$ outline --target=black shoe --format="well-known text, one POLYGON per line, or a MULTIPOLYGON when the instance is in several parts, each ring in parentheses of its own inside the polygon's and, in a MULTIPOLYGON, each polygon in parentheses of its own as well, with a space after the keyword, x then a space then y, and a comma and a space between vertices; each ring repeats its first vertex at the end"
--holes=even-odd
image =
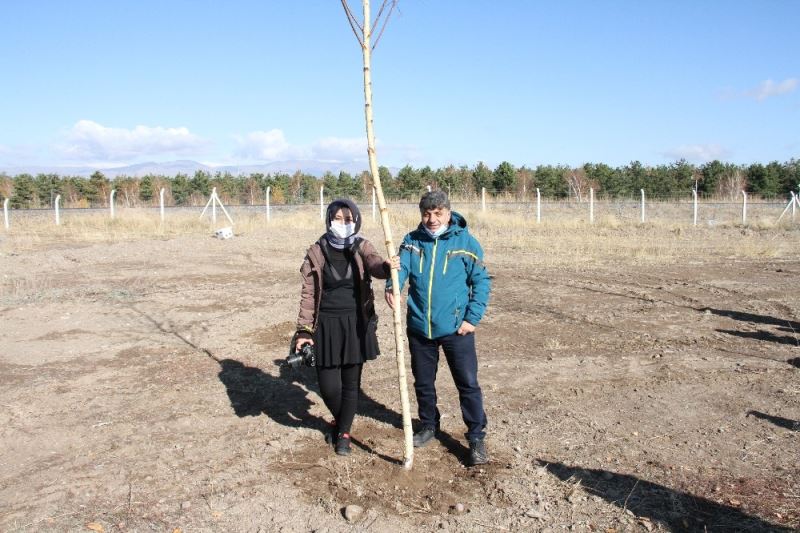
POLYGON ((342 433, 337 435, 335 446, 335 452, 337 455, 346 456, 351 453, 351 439, 349 433, 342 433))
POLYGON ((483 439, 469 441, 470 454, 468 462, 468 466, 474 466, 486 464, 489 460, 484 441, 483 439))
POLYGON ((424 447, 436 436, 437 432, 434 428, 425 427, 413 435, 413 447, 424 447))

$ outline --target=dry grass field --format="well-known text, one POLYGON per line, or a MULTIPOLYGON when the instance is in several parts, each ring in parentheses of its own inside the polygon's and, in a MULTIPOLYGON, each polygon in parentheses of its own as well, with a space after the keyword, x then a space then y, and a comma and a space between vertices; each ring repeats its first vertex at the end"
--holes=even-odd
MULTIPOLYGON (((444 362, 439 375, 443 436, 416 454, 413 471, 401 469, 402 441, 390 311, 380 303, 379 339, 385 354, 365 367, 362 399, 353 432, 356 448, 349 458, 336 457, 322 440, 326 414, 312 374, 281 368, 298 310, 300 265, 305 249, 323 230, 316 208, 276 210, 268 225, 262 212, 234 211, 236 237, 227 241, 211 238, 213 227, 196 212, 170 212, 163 226, 156 211, 121 210, 112 222, 105 213, 62 212, 62 226, 54 227, 50 213, 14 215, 10 231, 0 234, 0 531, 422 531, 793 531, 800 528, 800 297, 800 225, 775 225, 772 211, 748 227, 736 225, 735 212, 723 223, 692 225, 688 214, 637 224, 618 212, 599 210, 595 226, 576 216, 537 222, 530 211, 492 205, 484 214, 472 207, 463 211, 483 245, 494 285, 490 307, 477 332, 481 380, 486 402, 491 463, 482 469, 464 467, 466 448, 455 389, 444 362), (342 513, 346 505, 359 505, 364 511, 349 522, 342 513)), ((392 212, 396 242, 418 222, 412 205, 392 212)), ((364 233, 382 250, 382 234, 366 207, 364 233)))

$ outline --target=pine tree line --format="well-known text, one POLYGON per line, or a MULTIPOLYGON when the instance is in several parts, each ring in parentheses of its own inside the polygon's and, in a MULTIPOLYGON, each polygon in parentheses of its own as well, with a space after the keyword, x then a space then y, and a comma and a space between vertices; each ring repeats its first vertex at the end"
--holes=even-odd
MULTIPOLYGON (((491 194, 519 198, 527 193, 528 197, 538 189, 542 197, 585 200, 591 187, 598 197, 618 198, 635 197, 643 189, 650 199, 685 198, 694 188, 702 195, 721 198, 735 198, 742 190, 765 198, 784 197, 800 186, 800 160, 794 159, 781 163, 738 165, 716 161, 697 166, 682 160, 666 165, 646 166, 637 161, 624 166, 612 167, 603 163, 588 163, 580 167, 561 165, 540 165, 535 168, 517 167, 504 161, 493 170, 480 161, 473 167, 452 165, 437 169, 406 166, 393 175, 386 166, 379 169, 385 194, 390 201, 406 200, 415 201, 428 186, 445 190, 455 197, 465 199, 476 198, 484 187, 491 194)), ((338 175, 328 172, 320 178, 303 172, 237 175, 199 170, 192 175, 178 174, 174 176, 148 175, 137 177, 119 176, 111 180, 98 170, 88 178, 53 174, 22 174, 11 176, 0 174, 0 201, 10 197, 11 208, 50 208, 58 194, 64 207, 106 207, 111 190, 116 190, 115 204, 131 207, 159 205, 160 190, 164 189, 166 205, 204 205, 213 187, 224 202, 231 205, 264 205, 267 187, 273 204, 299 204, 317 202, 321 184, 327 198, 343 196, 367 202, 371 197, 372 186, 370 174, 366 171, 354 176, 342 171, 338 175)))

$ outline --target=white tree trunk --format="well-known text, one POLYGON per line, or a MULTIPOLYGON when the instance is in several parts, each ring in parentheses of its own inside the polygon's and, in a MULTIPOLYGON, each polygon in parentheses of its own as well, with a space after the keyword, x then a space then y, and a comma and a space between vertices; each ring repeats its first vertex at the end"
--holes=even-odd
MULTIPOLYGON (((362 50, 363 54, 363 62, 366 128, 368 145, 368 158, 374 186, 376 191, 387 253, 391 258, 397 254, 392 238, 387 206, 385 200, 380 179, 375 148, 373 123, 371 75, 370 67, 371 59, 371 24, 369 0, 363 0, 364 29, 362 50)), ((391 274, 393 295, 395 304, 393 314, 397 364, 404 436, 404 458, 403 465, 407 470, 413 466, 413 439, 406 373, 398 272, 393 268, 391 274)))

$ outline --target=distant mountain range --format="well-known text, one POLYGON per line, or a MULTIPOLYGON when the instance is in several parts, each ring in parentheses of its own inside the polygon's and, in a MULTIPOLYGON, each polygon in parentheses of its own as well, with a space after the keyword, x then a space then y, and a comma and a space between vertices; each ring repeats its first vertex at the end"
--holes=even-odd
MULTIPOLYGON (((110 179, 119 176, 141 177, 148 174, 172 176, 182 173, 191 177, 196 171, 201 170, 212 173, 219 172, 228 172, 234 175, 247 175, 253 173, 273 174, 283 172, 291 174, 298 171, 319 177, 329 171, 337 175, 341 171, 354 175, 368 169, 368 161, 332 162, 313 160, 299 160, 275 162, 263 164, 250 164, 219 166, 211 166, 189 160, 178 160, 167 162, 148 162, 119 167, 100 168, 88 167, 40 166, 0 167, 0 172, 12 176, 24 173, 35 175, 42 173, 47 174, 57 174, 61 176, 82 176, 87 177, 98 170, 110 179)), ((393 174, 397 173, 397 168, 390 168, 393 174)))

